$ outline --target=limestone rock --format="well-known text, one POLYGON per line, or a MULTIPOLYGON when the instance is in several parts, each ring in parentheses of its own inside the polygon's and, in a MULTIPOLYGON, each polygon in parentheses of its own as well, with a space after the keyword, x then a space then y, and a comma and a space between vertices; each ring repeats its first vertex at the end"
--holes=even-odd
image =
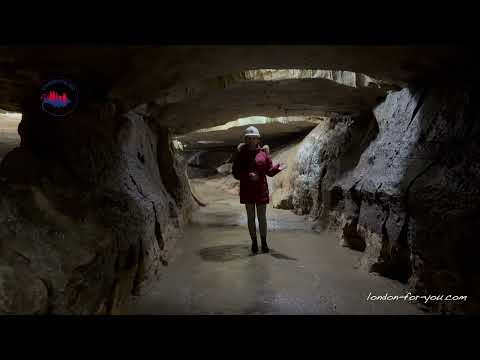
POLYGON ((273 118, 261 116, 252 116, 254 117, 243 118, 229 122, 221 126, 203 129, 179 136, 176 138, 188 149, 196 150, 209 149, 216 152, 222 149, 233 149, 243 140, 244 132, 247 127, 252 125, 258 128, 261 134, 263 143, 268 144, 274 147, 282 146, 296 138, 300 138, 304 136, 323 120, 321 117, 310 117, 294 116, 273 118))
POLYGON ((227 175, 231 174, 232 170, 232 163, 227 163, 222 165, 217 168, 218 173, 222 174, 223 175, 227 175))
POLYGON ((1 261, 6 264, 1 273, 0 312, 73 314, 114 313, 132 294, 140 291, 159 275, 162 265, 168 264, 170 253, 187 220, 191 201, 188 183, 181 165, 169 148, 170 140, 167 130, 152 129, 145 118, 132 114, 126 115, 112 114, 99 126, 95 122, 96 116, 103 106, 92 106, 90 112, 74 114, 63 122, 53 122, 37 111, 26 112, 22 121, 22 145, 8 154, 0 166, 1 187, 0 210, 0 249, 1 261))
POLYGON ((274 164, 279 163, 283 163, 287 165, 287 169, 283 170, 272 178, 267 178, 271 194, 272 206, 276 208, 285 209, 293 209, 292 196, 294 189, 292 180, 295 176, 291 173, 296 171, 295 167, 298 154, 298 143, 291 143, 280 149, 277 149, 272 155, 272 160, 274 164))
MULTIPOLYGON (((22 144, 0 158, 0 312, 72 314, 114 313, 129 296, 144 288, 169 261, 169 255, 188 218, 192 203, 184 162, 177 154, 171 136, 217 125, 239 118, 260 114, 271 117, 310 116, 324 115, 332 119, 313 130, 295 153, 290 171, 273 180, 275 204, 317 217, 320 226, 335 229, 345 245, 364 252, 361 263, 368 269, 411 284, 417 293, 469 295, 469 301, 463 304, 453 302, 433 303, 434 308, 444 311, 480 312, 477 227, 479 222, 479 123, 476 61, 472 49, 444 47, 268 46, 177 46, 173 47, 92 48, 72 47, 62 49, 6 47, 0 50, 0 108, 23 113, 18 129, 22 144), (61 73, 75 82, 82 93, 78 110, 60 121, 47 117, 38 107, 38 89, 52 73, 61 73), (248 78, 247 69, 288 69, 282 74, 271 74, 275 79, 248 78), (400 92, 385 93, 394 86, 407 87, 400 92)), ((234 192, 239 185, 228 176, 221 181, 234 192)), ((2 145, 0 153, 12 149, 2 145)))
POLYGON ((224 165, 230 160, 232 153, 225 151, 209 151, 201 150, 199 151, 187 151, 183 152, 183 157, 185 162, 187 166, 187 174, 189 178, 207 177, 215 175, 219 173, 218 167, 224 165))
POLYGON ((363 268, 410 284, 417 294, 460 294, 469 296, 467 302, 430 302, 432 309, 449 312, 480 312, 479 291, 480 269, 477 264, 478 243, 475 239, 475 227, 479 220, 480 193, 478 188, 480 149, 476 140, 480 134, 476 101, 479 93, 471 88, 453 89, 439 87, 427 89, 407 89, 390 94, 384 103, 374 110, 378 130, 368 118, 348 119, 331 124, 331 129, 323 125, 315 129, 300 145, 299 153, 316 154, 307 158, 298 157, 296 166, 299 170, 294 179, 295 188, 293 206, 296 212, 308 211, 318 218, 319 228, 330 228, 336 230, 343 244, 364 252, 361 262, 363 268))
POLYGON ((278 117, 301 116, 305 117, 324 116, 329 117, 347 114, 357 115, 376 106, 386 94, 386 89, 371 87, 355 87, 347 85, 325 78, 314 78, 310 79, 299 79, 272 81, 241 81, 237 84, 230 87, 215 89, 203 92, 195 96, 187 96, 178 101, 152 107, 152 114, 165 126, 176 128, 179 135, 203 128, 223 124, 234 119, 249 117, 260 114, 270 117, 278 117))
POLYGON ((14 114, 6 113, 4 114, 0 113, 0 161, 7 153, 20 144, 20 137, 18 133, 18 126, 21 119, 21 114, 14 114))
MULTIPOLYGON (((12 314, 16 315, 21 314, 46 314, 48 310, 48 291, 42 280, 26 269, 26 265, 14 267, 2 263, 0 266, 0 315, 12 314)), ((19 260, 28 263, 29 260, 19 253, 18 256, 19 260)))

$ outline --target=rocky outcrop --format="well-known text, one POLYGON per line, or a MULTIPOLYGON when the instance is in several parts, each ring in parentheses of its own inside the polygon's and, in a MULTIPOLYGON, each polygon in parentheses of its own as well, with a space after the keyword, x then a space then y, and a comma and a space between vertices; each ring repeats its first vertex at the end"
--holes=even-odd
POLYGON ((228 175, 232 173, 232 163, 227 163, 222 165, 217 168, 217 172, 222 175, 228 175))
POLYGON ((408 48, 401 46, 379 46, 375 47, 359 46, 235 46, 178 46, 156 47, 60 47, 7 47, 0 49, 0 108, 10 111, 22 111, 21 105, 26 93, 40 86, 44 80, 53 74, 60 74, 77 82, 80 87, 88 91, 92 84, 100 85, 105 89, 110 89, 113 97, 129 104, 129 109, 157 99, 164 100, 172 91, 180 86, 185 93, 203 82, 220 83, 217 78, 230 74, 237 73, 250 69, 338 69, 365 74, 380 79, 390 79, 400 84, 416 81, 420 78, 436 79, 436 74, 444 71, 444 76, 459 77, 459 73, 468 73, 469 58, 465 61, 469 52, 464 49, 454 49, 442 47, 408 48))
POLYGON ((478 187, 480 180, 480 146, 476 140, 480 134, 478 102, 478 90, 465 88, 428 88, 415 91, 408 89, 392 97, 376 111, 377 118, 388 127, 388 135, 397 138, 393 155, 387 140, 383 145, 385 159, 384 172, 388 174, 387 169, 402 171, 401 181, 386 181, 386 190, 379 190, 388 194, 383 203, 387 203, 390 189, 394 189, 401 194, 399 201, 393 201, 387 214, 388 218, 385 222, 382 249, 385 255, 380 257, 380 265, 394 263, 402 263, 402 251, 396 252, 397 243, 406 244, 409 248, 413 275, 409 281, 417 292, 424 294, 445 294, 470 296, 466 303, 448 302, 434 304, 441 310, 449 311, 458 309, 471 312, 480 312, 480 294, 478 290, 480 283, 480 268, 476 259, 479 248, 475 233, 479 219, 480 191, 478 187), (392 127, 394 122, 400 122, 404 125, 396 131, 392 127), (388 145, 391 151, 386 151, 388 145))
POLYGON ((82 108, 67 118, 53 119, 31 107, 25 112, 20 126, 21 146, 7 154, 0 167, 0 260, 0 313, 33 313, 76 314, 113 313, 130 296, 141 291, 161 272, 161 267, 168 263, 171 250, 182 231, 182 225, 188 220, 191 199, 181 162, 172 153, 169 130, 154 127, 150 119, 131 113, 123 115, 112 102, 82 108))
POLYGON ((206 177, 218 174, 219 173, 218 168, 223 165, 228 163, 231 157, 232 153, 224 151, 209 151, 201 150, 199 151, 186 151, 181 153, 183 160, 187 166, 187 174, 189 178, 206 177))
POLYGON ((160 120, 163 125, 176 128, 177 134, 183 134, 206 127, 219 125, 235 119, 254 116, 260 114, 271 117, 304 116, 302 117, 326 116, 330 117, 345 114, 357 114, 369 110, 378 104, 386 96, 386 89, 374 87, 355 87, 343 84, 327 78, 317 78, 277 80, 242 80, 226 86, 205 91, 189 96, 185 96, 174 102, 153 104, 148 110, 152 115, 160 120))
MULTIPOLYGON (((21 146, 4 156, 0 168, 0 313, 111 313, 132 293, 143 287, 168 262, 169 252, 190 212, 191 196, 182 161, 173 152, 170 136, 218 125, 236 118, 261 114, 267 116, 315 116, 323 114, 333 117, 322 133, 314 132, 297 153, 298 168, 291 169, 295 183, 284 179, 282 186, 295 190, 282 205, 318 217, 318 228, 336 228, 345 245, 364 251, 363 267, 403 281, 409 280, 417 292, 458 294, 478 298, 479 271, 474 258, 479 245, 474 240, 478 221, 478 149, 477 92, 466 86, 476 82, 478 76, 472 50, 455 48, 318 46, 234 46, 175 46, 171 47, 93 48, 0 48, 0 108, 25 114, 20 124, 21 146), (50 119, 38 109, 38 90, 55 73, 75 82, 81 94, 78 109, 68 118, 50 119), (236 77, 249 69, 339 69, 292 78, 255 80, 236 77), (366 114, 385 98, 385 84, 411 87, 391 95, 375 110, 376 122, 366 114), (411 90, 420 83, 428 88, 411 90), (383 82, 370 81, 370 76, 383 82)), ((457 302, 437 305, 444 310, 456 310, 457 302)), ((473 312, 479 302, 472 301, 461 308, 473 312)), ((225 186, 233 188, 239 184, 226 181, 225 186)))
MULTIPOLYGON (((470 49, 441 47, 372 46, 236 46, 184 46, 132 49, 117 56, 129 65, 123 65, 124 74, 113 90, 113 96, 142 103, 152 100, 152 95, 162 103, 166 97, 180 93, 188 93, 193 89, 204 88, 206 84, 216 84, 220 87, 229 82, 227 74, 237 74, 248 69, 336 69, 364 74, 402 86, 417 82, 447 82, 451 79, 470 78, 472 67, 475 63, 470 56, 470 49), (130 56, 135 56, 135 61, 128 62, 130 56)), ((104 70, 109 73, 121 66, 112 66, 116 58, 112 56, 110 67, 104 70)), ((62 51, 62 55, 67 56, 70 52, 62 51)), ((108 54, 104 54, 103 58, 108 59, 108 54)))
POLYGON ((335 124, 332 131, 316 129, 299 147, 319 146, 311 149, 316 156, 307 162, 297 159, 298 174, 295 179, 300 201, 292 201, 292 208, 306 210, 318 218, 317 229, 334 229, 345 245, 364 252, 361 264, 364 268, 410 284, 418 295, 468 295, 468 302, 430 302, 432 309, 440 311, 480 312, 478 291, 480 270, 475 259, 478 248, 475 232, 479 219, 478 209, 480 202, 478 186, 480 179, 479 166, 480 148, 475 140, 480 131, 477 103, 477 90, 467 89, 426 88, 422 89, 407 89, 390 94, 384 103, 373 111, 378 124, 378 136, 371 121, 344 121, 335 124), (306 179, 313 178, 313 185, 302 179, 302 170, 306 179))
POLYGON ((282 145, 296 138, 301 139, 318 124, 322 121, 323 117, 306 117, 296 116, 272 118, 261 116, 252 116, 254 117, 243 118, 229 122, 223 125, 211 128, 201 129, 175 138, 181 142, 185 149, 202 150, 212 150, 217 152, 222 149, 230 151, 235 151, 236 146, 243 140, 244 132, 247 127, 252 125, 258 128, 262 136, 262 142, 275 147, 282 145))
POLYGON ((273 163, 280 163, 287 164, 287 168, 276 175, 272 178, 267 178, 271 196, 271 202, 273 207, 283 209, 293 209, 292 198, 293 200, 294 184, 294 179, 298 178, 298 171, 296 159, 298 154, 298 150, 299 146, 297 142, 293 142, 271 153, 273 163))
POLYGON ((378 130, 373 116, 365 114, 360 117, 341 117, 326 119, 308 134, 300 143, 275 154, 273 158, 274 162, 285 162, 289 166, 285 172, 280 174, 272 180, 273 198, 273 206, 292 209, 298 214, 310 214, 315 217, 319 214, 324 200, 323 197, 325 188, 328 188, 333 179, 353 168, 358 160, 362 151, 378 130))
POLYGON ((374 79, 366 75, 349 71, 333 70, 292 69, 280 69, 278 70, 258 69, 244 72, 243 75, 246 79, 257 80, 267 80, 274 81, 292 79, 304 79, 321 78, 328 79, 347 86, 354 87, 372 87, 389 89, 389 90, 393 89, 391 85, 380 80, 374 79))
POLYGON ((14 148, 20 144, 20 138, 17 129, 19 123, 21 119, 21 114, 0 113, 0 162, 5 155, 14 148))

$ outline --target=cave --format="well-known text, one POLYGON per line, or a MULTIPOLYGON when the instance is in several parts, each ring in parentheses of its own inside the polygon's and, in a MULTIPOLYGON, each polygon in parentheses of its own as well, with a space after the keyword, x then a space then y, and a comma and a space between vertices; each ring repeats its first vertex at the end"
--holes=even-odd
POLYGON ((418 304, 364 304, 369 291, 409 291, 418 296, 441 295, 467 296, 467 301, 430 301, 422 313, 480 313, 480 268, 476 260, 480 197, 480 126, 476 82, 478 73, 474 48, 446 46, 244 46, 175 46, 74 47, 6 47, 0 49, 0 314, 122 314, 132 307, 142 313, 262 314, 267 313, 358 314, 374 312, 417 313, 418 304), (288 162, 289 170, 269 179, 272 250, 271 257, 248 257, 248 234, 239 204, 235 211, 227 199, 238 197, 238 184, 231 176, 231 161, 245 128, 252 124, 260 129, 274 162, 288 162), (75 107, 61 115, 53 104, 66 98, 44 97, 45 86, 62 78, 75 85, 75 107), (201 275, 210 277, 196 288, 188 284, 201 275), (166 292, 173 294, 162 302, 153 300, 166 292), (363 307, 347 302, 352 293, 363 307), (211 298, 221 286, 225 298, 211 298))

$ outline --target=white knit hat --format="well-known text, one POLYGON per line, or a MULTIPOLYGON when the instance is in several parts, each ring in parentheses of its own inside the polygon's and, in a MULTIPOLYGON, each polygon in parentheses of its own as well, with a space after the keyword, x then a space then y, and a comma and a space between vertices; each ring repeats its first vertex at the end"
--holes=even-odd
POLYGON ((259 130, 255 127, 253 126, 249 126, 245 131, 244 136, 253 136, 260 137, 260 135, 259 130))

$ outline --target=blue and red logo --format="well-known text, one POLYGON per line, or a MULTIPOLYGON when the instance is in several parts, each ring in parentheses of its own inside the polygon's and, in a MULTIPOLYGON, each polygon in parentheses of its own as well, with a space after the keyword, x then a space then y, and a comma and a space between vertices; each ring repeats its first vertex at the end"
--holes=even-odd
POLYGON ((64 79, 58 79, 47 82, 41 89, 41 95, 40 97, 42 109, 49 114, 55 116, 65 116, 73 112, 78 102, 78 91, 75 85, 71 81, 64 79))

